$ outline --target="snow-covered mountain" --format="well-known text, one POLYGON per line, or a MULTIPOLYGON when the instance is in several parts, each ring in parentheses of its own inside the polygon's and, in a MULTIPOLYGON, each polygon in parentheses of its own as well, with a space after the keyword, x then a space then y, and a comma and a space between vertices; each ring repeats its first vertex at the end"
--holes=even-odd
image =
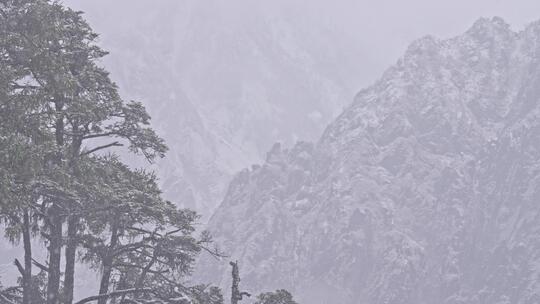
POLYGON ((112 53, 103 61, 126 98, 140 100, 144 102, 153 118, 152 122, 170 146, 170 152, 157 168, 167 198, 209 216, 222 199, 231 177, 247 165, 262 161, 265 153, 275 141, 294 143, 298 138, 316 139, 322 133, 324 126, 339 114, 345 103, 357 90, 355 82, 358 66, 335 64, 344 61, 355 62, 359 48, 350 37, 331 24, 316 17, 318 13, 294 1, 282 1, 262 3, 254 1, 164 1, 152 6, 146 1, 98 1, 94 2, 70 0, 68 4, 85 11, 91 24, 101 35, 101 45, 112 53))
MULTIPOLYGON (((480 19, 463 35, 448 40, 426 37, 411 44, 404 56, 372 86, 358 93, 354 101, 326 130, 315 144, 300 142, 288 150, 277 144, 270 150, 263 165, 244 170, 233 179, 224 200, 210 221, 210 228, 223 248, 240 261, 243 288, 253 292, 283 288, 292 290, 303 303, 317 304, 396 303, 540 303, 540 22, 532 24, 522 31, 514 33, 501 18, 480 19)), ((228 286, 229 268, 227 263, 208 259, 200 263, 199 272, 208 282, 221 272, 221 285, 228 286)))

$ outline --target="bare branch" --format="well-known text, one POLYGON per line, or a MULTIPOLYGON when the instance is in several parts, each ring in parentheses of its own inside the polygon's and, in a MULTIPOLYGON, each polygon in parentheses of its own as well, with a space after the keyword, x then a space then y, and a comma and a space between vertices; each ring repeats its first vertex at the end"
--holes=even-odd
POLYGON ((130 250, 135 250, 141 248, 148 248, 152 249, 153 247, 147 244, 145 240, 139 242, 125 245, 120 247, 111 254, 113 256, 117 256, 125 252, 132 251, 130 250))
POLYGON ((105 132, 107 133, 102 133, 96 134, 86 135, 82 137, 83 141, 85 139, 89 139, 102 137, 106 137, 115 135, 119 135, 118 134, 117 132, 105 132))
POLYGON ((18 259, 15 259, 14 262, 14 264, 23 277, 25 276, 25 270, 23 266, 21 264, 18 259))
POLYGON ((11 301, 5 296, 1 293, 3 292, 0 292, 0 301, 1 299, 0 303, 12 304, 16 304, 15 302, 11 301))
POLYGON ((131 230, 150 235, 162 237, 162 236, 159 232, 155 231, 151 231, 136 227, 131 226, 126 228, 127 230, 131 230))
POLYGON ((42 270, 46 272, 50 271, 48 270, 50 269, 46 266, 40 263, 34 259, 32 257, 32 260, 33 264, 42 270))
POLYGON ((99 146, 95 148, 85 152, 81 153, 81 156, 87 155, 98 151, 104 149, 112 147, 119 147, 124 145, 116 141, 115 142, 105 145, 99 146))
POLYGON ((109 298, 114 296, 125 295, 133 293, 144 292, 152 292, 153 290, 149 288, 134 288, 130 289, 115 291, 105 294, 104 294, 93 296, 88 297, 78 301, 74 304, 82 304, 98 300, 104 298, 109 298))

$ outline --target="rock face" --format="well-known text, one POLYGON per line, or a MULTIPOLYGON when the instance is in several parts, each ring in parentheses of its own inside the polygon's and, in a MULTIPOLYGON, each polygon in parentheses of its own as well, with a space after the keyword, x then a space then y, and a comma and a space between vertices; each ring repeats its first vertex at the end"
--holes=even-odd
MULTIPOLYGON (((222 203, 210 221, 210 228, 223 248, 240 261, 243 288, 255 292, 287 287, 304 303, 316 304, 331 303, 355 304, 360 303, 540 303, 540 23, 532 24, 520 32, 513 32, 502 19, 480 19, 463 35, 447 40, 426 37, 414 42, 403 57, 372 86, 360 92, 352 104, 329 126, 316 144, 300 143, 289 149, 274 145, 263 165, 244 170, 234 178, 222 203)), ((200 272, 207 281, 219 273, 223 273, 220 283, 226 286, 229 274, 225 262, 201 261, 200 272)))
POLYGON ((202 1, 194 0, 185 1, 165 0, 156 5, 143 1, 117 1, 100 0, 92 1, 68 0, 69 4, 86 12, 91 25, 100 33, 102 46, 112 53, 103 61, 125 97, 143 101, 153 118, 152 123, 170 146, 170 151, 157 168, 167 198, 209 216, 221 201, 232 176, 246 166, 263 160, 264 154, 276 140, 293 144, 298 138, 317 139, 326 125, 337 116, 348 97, 352 97, 356 89, 353 75, 358 74, 356 65, 345 66, 334 64, 346 57, 351 62, 356 58, 358 49, 347 36, 337 32, 327 23, 315 18, 316 12, 303 11, 303 4, 284 0, 261 3, 248 0, 227 1, 219 0, 202 1))

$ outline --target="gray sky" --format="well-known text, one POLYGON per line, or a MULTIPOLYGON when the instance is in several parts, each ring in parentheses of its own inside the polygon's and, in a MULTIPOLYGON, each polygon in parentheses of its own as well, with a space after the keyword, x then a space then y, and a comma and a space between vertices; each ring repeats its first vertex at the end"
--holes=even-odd
MULTIPOLYGON (((315 19, 326 22, 360 45, 362 49, 357 62, 337 62, 336 64, 354 64, 359 66, 360 74, 356 76, 359 89, 377 79, 384 70, 401 56, 406 48, 413 40, 429 34, 441 38, 445 38, 460 34, 470 27, 479 17, 501 16, 516 30, 522 29, 527 23, 540 19, 540 0, 428 0, 379 0, 375 1, 357 0, 287 0, 257 1, 235 0, 196 0, 200 4, 220 10, 223 15, 233 15, 249 13, 255 6, 279 12, 281 10, 294 14, 309 15, 315 19)), ((171 5, 184 5, 195 1, 187 0, 162 0, 158 1, 142 0, 66 0, 65 3, 73 7, 87 12, 87 17, 91 22, 98 19, 119 20, 136 23, 140 15, 148 11, 165 10, 171 5)), ((109 32, 116 31, 114 23, 93 22, 93 26, 105 39, 109 32)))

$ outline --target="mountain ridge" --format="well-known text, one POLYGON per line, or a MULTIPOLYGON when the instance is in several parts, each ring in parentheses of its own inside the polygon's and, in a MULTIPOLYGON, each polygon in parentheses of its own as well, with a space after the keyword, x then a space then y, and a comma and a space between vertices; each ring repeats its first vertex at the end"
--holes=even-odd
MULTIPOLYGON (((300 143, 289 149, 282 149, 278 144, 269 152, 265 164, 243 171, 234 178, 223 202, 210 221, 209 229, 216 234, 216 241, 241 262, 245 287, 254 290, 283 287, 293 290, 304 303, 533 303, 540 299, 539 270, 540 257, 535 253, 540 246, 540 239, 535 236, 540 227, 534 220, 540 212, 536 202, 540 197, 540 191, 534 183, 540 179, 539 113, 540 107, 540 27, 536 22, 519 32, 513 32, 501 18, 479 19, 464 35, 444 40, 427 36, 411 44, 404 56, 373 85, 357 94, 353 103, 328 126, 317 144, 300 143)), ((224 273, 218 283, 227 286, 227 270, 219 267, 218 262, 202 261, 199 272, 209 274, 224 273)))
MULTIPOLYGON (((245 0, 245 5, 234 5, 221 1, 212 1, 213 6, 190 0, 184 3, 169 1, 160 6, 150 7, 141 2, 124 8, 121 3, 113 4, 127 11, 126 16, 140 16, 136 21, 128 18, 120 20, 90 10, 91 22, 105 29, 101 44, 112 53, 104 61, 126 99, 143 100, 153 118, 157 129, 171 147, 167 156, 154 167, 159 174, 166 197, 182 206, 198 210, 207 219, 221 199, 232 176, 243 167, 262 160, 265 151, 277 140, 289 143, 301 138, 315 138, 319 136, 324 125, 337 114, 342 99, 353 94, 350 75, 356 66, 341 67, 335 64, 337 56, 354 58, 359 48, 329 25, 300 10, 301 4, 284 1, 275 5, 265 4, 258 5, 245 0)), ((147 166, 133 159, 134 166, 147 166)))

